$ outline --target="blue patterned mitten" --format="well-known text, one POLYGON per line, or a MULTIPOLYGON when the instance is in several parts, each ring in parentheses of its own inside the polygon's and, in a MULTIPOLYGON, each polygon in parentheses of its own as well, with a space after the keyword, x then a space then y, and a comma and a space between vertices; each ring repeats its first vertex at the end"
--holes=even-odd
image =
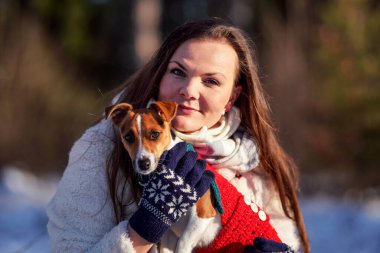
POLYGON ((289 246, 283 243, 277 242, 260 237, 258 237, 254 239, 253 245, 246 246, 243 252, 244 253, 295 253, 289 246))
POLYGON ((160 165, 147 183, 143 191, 138 210, 133 214, 129 221, 130 226, 142 237, 148 241, 153 243, 157 243, 168 228, 187 212, 192 205, 209 189, 211 181, 214 179, 214 174, 210 171, 205 170, 205 162, 202 160, 198 160, 198 154, 193 151, 187 151, 187 145, 184 141, 174 146, 171 150, 164 152, 161 158, 160 165))

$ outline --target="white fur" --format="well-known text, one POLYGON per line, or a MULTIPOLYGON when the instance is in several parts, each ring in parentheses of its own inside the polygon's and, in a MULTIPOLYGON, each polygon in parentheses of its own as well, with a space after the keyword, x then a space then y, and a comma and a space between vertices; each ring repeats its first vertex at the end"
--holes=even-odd
MULTIPOLYGON (((135 253, 127 228, 128 220, 116 224, 115 220, 115 216, 107 185, 107 173, 105 167, 107 159, 111 152, 114 145, 114 132, 110 121, 102 121, 101 123, 89 129, 75 144, 71 150, 67 167, 59 183, 56 194, 51 200, 47 207, 47 213, 49 220, 47 227, 51 240, 51 248, 50 252, 91 252, 95 253, 106 252, 121 252, 135 253)), ((133 200, 132 195, 122 195, 124 203, 131 203, 133 200)), ((137 208, 137 206, 130 209, 133 213, 137 208)), ((128 184, 126 191, 130 191, 128 184)))
POLYGON ((142 119, 141 115, 138 115, 136 119, 138 135, 139 135, 139 142, 138 149, 136 155, 134 167, 137 173, 147 175, 153 172, 156 168, 158 164, 158 162, 156 159, 155 155, 150 152, 146 150, 145 146, 143 144, 141 134, 142 136, 142 119), (146 159, 146 158, 150 160, 150 166, 148 170, 143 170, 139 168, 138 161, 141 159, 146 159))
POLYGON ((196 247, 204 247, 210 244, 219 232, 221 228, 221 224, 220 215, 210 218, 202 218, 198 217, 196 210, 196 206, 193 206, 189 211, 187 215, 178 222, 172 226, 172 230, 180 237, 177 243, 175 252, 180 253, 184 253, 191 252, 196 247))
MULTIPOLYGON (((142 120, 141 115, 138 115, 136 119, 137 123, 138 136, 139 135, 140 137, 142 132, 141 129, 141 124, 142 120)), ((141 137, 139 143, 141 146, 141 137)))

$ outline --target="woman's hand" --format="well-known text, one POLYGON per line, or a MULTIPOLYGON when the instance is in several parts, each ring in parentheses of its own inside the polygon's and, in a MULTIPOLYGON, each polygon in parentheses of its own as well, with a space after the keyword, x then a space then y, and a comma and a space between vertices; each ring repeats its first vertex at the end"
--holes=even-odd
POLYGON ((181 142, 162 155, 159 167, 147 183, 143 191, 138 210, 133 214, 129 221, 130 226, 143 238, 148 241, 153 243, 157 243, 170 226, 179 220, 209 188, 211 182, 214 178, 214 174, 210 171, 205 170, 205 162, 197 159, 199 155, 193 151, 188 151, 187 143, 181 142))

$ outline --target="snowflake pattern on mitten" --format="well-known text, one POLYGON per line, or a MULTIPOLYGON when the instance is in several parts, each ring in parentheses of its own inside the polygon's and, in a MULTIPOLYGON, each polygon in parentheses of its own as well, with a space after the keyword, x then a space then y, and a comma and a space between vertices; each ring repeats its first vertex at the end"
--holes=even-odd
POLYGON ((150 179, 150 187, 144 189, 140 205, 148 209, 152 210, 156 217, 160 219, 168 225, 170 226, 182 216, 198 199, 196 190, 187 183, 185 183, 182 177, 174 173, 174 171, 164 166, 150 179), (169 194, 174 191, 175 195, 169 194))

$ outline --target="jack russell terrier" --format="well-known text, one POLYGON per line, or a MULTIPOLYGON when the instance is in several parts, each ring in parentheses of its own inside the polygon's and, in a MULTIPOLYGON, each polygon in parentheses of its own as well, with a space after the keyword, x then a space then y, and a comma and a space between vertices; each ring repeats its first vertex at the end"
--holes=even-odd
MULTIPOLYGON (((158 101, 150 104, 149 108, 146 108, 134 110, 131 104, 125 103, 121 103, 106 108, 106 116, 111 119, 113 123, 119 130, 122 137, 122 143, 132 159, 134 169, 136 173, 143 175, 148 175, 152 173, 156 170, 160 158, 164 151, 169 149, 176 144, 172 136, 170 124, 177 111, 177 103, 170 101, 158 101)), ((185 217, 183 217, 170 228, 179 238, 177 243, 175 252, 184 253, 192 252, 195 247, 205 247, 211 243, 218 233, 221 227, 220 216, 214 206, 213 192, 209 189, 188 212, 185 217)), ((156 251, 156 247, 152 247, 152 251, 156 251)))

